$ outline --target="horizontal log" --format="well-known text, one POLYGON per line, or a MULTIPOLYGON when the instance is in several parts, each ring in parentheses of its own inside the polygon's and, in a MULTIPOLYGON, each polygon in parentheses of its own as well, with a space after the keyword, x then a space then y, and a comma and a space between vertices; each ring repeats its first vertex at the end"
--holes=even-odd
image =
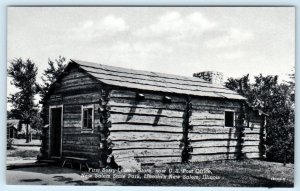
POLYGON ((90 90, 91 91, 97 91, 101 89, 101 87, 99 83, 87 83, 89 84, 79 85, 78 85, 70 87, 58 88, 54 90, 54 93, 71 94, 71 93, 76 94, 78 93, 76 92, 86 91, 90 90))
POLYGON ((244 141, 243 145, 246 146, 257 146, 261 143, 260 142, 259 140, 251 140, 253 141, 249 140, 244 140, 244 141))
POLYGON ((199 147, 204 147, 202 148, 209 147, 226 146, 224 147, 229 146, 235 146, 239 143, 235 140, 231 140, 227 139, 228 140, 219 140, 215 141, 211 140, 207 141, 201 141, 191 142, 191 146, 194 148, 199 147))
POLYGON ((176 156, 178 157, 173 156, 171 157, 135 157, 137 161, 142 163, 143 164, 155 164, 164 163, 162 164, 171 163, 180 163, 182 160, 181 156, 176 156))
POLYGON ((86 83, 91 82, 97 82, 96 80, 91 78, 92 77, 86 76, 81 76, 83 77, 79 77, 70 79, 65 79, 61 80, 61 86, 68 86, 73 85, 86 83))
POLYGON ((237 154, 223 154, 207 155, 193 155, 192 153, 192 158, 189 160, 192 162, 200 162, 207 161, 222 160, 233 159, 237 159, 237 154))
POLYGON ((257 152, 253 152, 255 153, 245 153, 244 156, 246 158, 260 158, 260 154, 257 152))
POLYGON ((80 128, 82 127, 66 127, 68 128, 64 127, 63 130, 63 135, 66 136, 70 136, 67 134, 71 134, 74 135, 75 133, 78 134, 79 137, 82 129, 80 128))
MULTIPOLYGON (((140 92, 138 92, 126 90, 112 90, 110 94, 110 97, 115 98, 123 98, 132 99, 136 99, 136 93, 142 93, 140 92)), ((148 93, 142 92, 144 94, 146 100, 147 99, 152 100, 163 101, 163 99, 165 95, 155 94, 148 93)), ((170 95, 169 97, 171 97, 171 102, 173 103, 177 102, 182 103, 186 103, 186 98, 184 97, 174 96, 170 95)))
POLYGON ((126 141, 113 141, 114 146, 113 149, 126 149, 143 148, 179 148, 179 144, 181 144, 177 141, 161 142, 142 141, 135 142, 127 141, 126 141))
POLYGON ((91 152, 77 151, 67 150, 63 150, 63 153, 64 157, 78 156, 79 157, 91 156, 95 155, 93 156, 97 156, 100 154, 96 152, 91 152))
POLYGON ((66 144, 67 143, 63 144, 63 150, 79 151, 90 152, 98 152, 99 150, 99 144, 98 146, 96 145, 82 145, 66 144))
POLYGON ((146 99, 141 101, 135 100, 130 100, 119 98, 111 98, 109 102, 109 103, 111 106, 115 106, 132 107, 132 106, 142 108, 147 108, 160 109, 164 109, 177 110, 184 111, 185 108, 185 104, 177 103, 166 104, 151 100, 146 100, 146 99))
POLYGON ((262 135, 259 134, 245 134, 244 139, 245 140, 260 140, 260 136, 262 135))
POLYGON ((230 134, 228 133, 235 134, 241 132, 252 134, 253 133, 260 133, 260 129, 255 129, 245 128, 244 131, 242 127, 233 127, 215 126, 193 126, 193 130, 190 130, 190 132, 203 133, 215 133, 219 134, 223 133, 230 134))
POLYGON ((78 134, 80 135, 75 134, 71 134, 68 136, 63 136, 63 142, 64 140, 69 141, 74 141, 81 142, 90 141, 97 142, 99 140, 98 135, 92 134, 78 134))
POLYGON ((67 121, 72 121, 73 119, 79 121, 77 120, 81 120, 81 113, 70 113, 72 114, 68 113, 64 113, 63 115, 64 119, 64 121, 69 120, 67 121))
POLYGON ((210 126, 223 126, 225 125, 225 121, 223 120, 215 120, 217 119, 206 120, 202 119, 204 120, 190 120, 189 124, 195 126, 205 126, 203 125, 210 126))
POLYGON ((130 107, 118 107, 114 106, 113 108, 112 106, 110 112, 113 113, 130 114, 130 115, 137 114, 153 115, 158 116, 175 117, 182 118, 184 113, 183 111, 169 110, 165 109, 161 109, 143 108, 139 108, 134 106, 130 107))
POLYGON ((176 133, 170 133, 152 132, 111 132, 110 136, 109 137, 112 141, 119 140, 129 141, 136 140, 134 141, 151 140, 169 140, 167 141, 174 140, 179 140, 182 138, 182 134, 180 133, 174 134, 176 133))
POLYGON ((199 113, 206 113, 215 114, 219 114, 224 115, 224 109, 221 109, 218 107, 213 106, 215 107, 205 107, 201 108, 201 107, 192 108, 192 116, 195 112, 196 114, 199 113))
POLYGON ((81 113, 81 109, 83 107, 80 105, 75 104, 73 105, 64 105, 64 114, 81 113))
POLYGON ((93 102, 98 102, 101 97, 100 92, 91 92, 93 93, 88 93, 84 94, 74 95, 64 96, 63 99, 64 103, 71 104, 79 104, 89 102, 95 103, 93 102))
POLYGON ((193 126, 193 130, 190 130, 190 132, 201 133, 205 133, 203 134, 209 133, 224 134, 224 133, 227 134, 229 133, 233 134, 237 131, 240 131, 238 130, 234 127, 215 126, 193 126))
POLYGON ((91 85, 96 85, 96 83, 99 88, 100 86, 100 85, 98 81, 89 81, 87 82, 79 83, 67 85, 62 85, 62 84, 58 87, 56 87, 54 92, 58 92, 62 90, 65 90, 71 88, 87 87, 91 85))
POLYGON ((243 146, 243 147, 242 151, 246 153, 249 152, 259 152, 260 150, 258 145, 256 146, 243 146))
POLYGON ((94 143, 96 146, 99 142, 99 138, 98 137, 94 137, 90 136, 95 134, 86 134, 82 133, 80 134, 72 133, 74 134, 69 133, 71 134, 67 134, 62 137, 63 142, 71 141, 75 143, 76 144, 84 144, 84 143, 89 141, 90 142, 94 143), (89 137, 85 135, 90 135, 89 137))
POLYGON ((75 136, 88 135, 92 135, 97 133, 98 135, 99 133, 99 131, 93 130, 83 129, 79 131, 77 129, 74 131, 70 131, 72 130, 65 132, 64 131, 64 136, 75 136))
MULTIPOLYGON (((236 141, 200 141, 196 142, 192 142, 191 145, 194 149, 194 151, 198 149, 213 149, 214 152, 215 150, 214 148, 220 147, 222 149, 231 147, 235 148, 238 144, 238 142, 236 141)), ((243 152, 250 152, 257 151, 258 153, 259 147, 259 141, 247 141, 243 143, 243 152)), ((217 149, 216 150, 217 152, 217 149)))
POLYGON ((89 77, 85 77, 83 78, 79 78, 66 81, 60 83, 59 87, 56 89, 62 89, 72 87, 78 86, 82 86, 90 84, 98 84, 100 85, 99 81, 93 79, 89 77))
POLYGON ((178 149, 131 149, 129 150, 113 150, 112 154, 115 158, 119 158, 132 156, 137 157, 152 157, 171 156, 180 156, 182 152, 182 150, 178 149))
POLYGON ((89 76, 85 73, 76 71, 73 71, 68 74, 63 76, 61 80, 63 83, 64 81, 80 78, 89 76))
POLYGON ((211 105, 219 107, 221 106, 222 107, 240 107, 241 105, 242 104, 238 101, 233 101, 229 100, 231 101, 217 100, 208 99, 198 98, 194 98, 190 101, 193 105, 197 106, 206 105, 211 105))
POLYGON ((110 129, 111 132, 122 131, 136 131, 153 132, 171 132, 169 133, 175 132, 179 133, 183 132, 183 128, 181 127, 163 126, 157 126, 145 125, 127 124, 113 124, 113 125, 110 129))
POLYGON ((190 153, 192 154, 210 154, 227 153, 241 153, 241 149, 239 147, 233 146, 229 146, 231 147, 214 147, 198 148, 193 148, 193 152, 190 153))
POLYGON ((192 111, 192 113, 190 119, 191 120, 193 120, 191 121, 196 120, 211 119, 224 120, 225 117, 223 112, 223 114, 214 114, 207 111, 205 112, 200 112, 192 111))
POLYGON ((80 145, 85 145, 89 146, 94 145, 92 146, 97 146, 99 145, 99 141, 88 140, 84 141, 79 141, 69 140, 65 140, 64 139, 63 144, 67 144, 80 145))
POLYGON ((81 119, 64 119, 63 124, 64 128, 70 128, 68 127, 73 128, 71 127, 77 128, 81 128, 82 126, 81 119))
POLYGON ((237 113, 241 112, 240 111, 240 107, 223 106, 209 105, 205 104, 207 105, 202 105, 196 104, 198 105, 192 105, 192 110, 195 111, 201 111, 218 112, 223 112, 228 109, 232 110, 237 113))
POLYGON ((151 116, 135 115, 131 116, 133 115, 115 114, 111 114, 111 120, 112 124, 125 123, 133 123, 142 124, 161 125, 165 125, 181 127, 183 122, 183 119, 181 118, 172 118, 155 116, 151 116))
POLYGON ((237 139, 239 138, 238 135, 234 134, 212 134, 194 133, 190 132, 188 136, 191 141, 202 140, 219 139, 226 139, 230 140, 233 139, 237 139))
MULTIPOLYGON (((77 118, 73 117, 75 118, 65 118, 63 122, 63 129, 66 129, 71 128, 69 129, 76 128, 80 128, 81 130, 82 126, 82 122, 81 119, 77 118)), ((101 125, 100 119, 95 117, 94 124, 94 130, 97 130, 97 128, 100 124, 101 125)))

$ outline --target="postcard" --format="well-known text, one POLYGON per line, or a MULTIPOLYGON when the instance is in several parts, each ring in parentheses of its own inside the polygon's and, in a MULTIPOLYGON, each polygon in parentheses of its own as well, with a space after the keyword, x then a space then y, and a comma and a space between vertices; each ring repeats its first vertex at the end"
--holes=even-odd
POLYGON ((49 185, 142 186, 247 187, 294 187, 295 72, 295 7, 233 7, 129 6, 73 7, 9 6, 7 10, 7 141, 6 182, 10 185, 49 185))

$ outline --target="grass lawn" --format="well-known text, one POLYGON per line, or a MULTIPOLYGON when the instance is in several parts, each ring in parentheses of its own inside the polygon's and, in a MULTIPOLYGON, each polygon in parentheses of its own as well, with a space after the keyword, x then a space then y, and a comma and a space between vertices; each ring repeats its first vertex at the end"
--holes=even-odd
MULTIPOLYGON (((195 169, 193 173, 171 173, 174 175, 180 175, 180 179, 144 179, 144 173, 140 173, 141 179, 129 178, 112 179, 112 181, 118 185, 125 185, 156 186, 192 186, 209 187, 213 186, 220 187, 293 187, 294 166, 290 164, 284 166, 280 163, 269 162, 249 159, 249 160, 238 161, 234 160, 208 162, 184 164, 179 164, 165 165, 158 167, 146 166, 142 169, 151 169, 152 174, 157 170, 166 169, 167 173, 161 173, 164 175, 169 176, 168 170, 172 168, 173 172, 177 169, 182 170, 182 169, 191 170, 195 169), (196 169, 200 170, 204 170, 207 176, 203 177, 203 174, 195 173, 196 169), (192 179, 183 179, 183 175, 186 178, 190 178, 192 179), (194 177, 198 176, 198 180, 191 177, 194 177), (209 177, 215 179, 206 179, 209 177)), ((138 174, 138 173, 130 173, 131 175, 138 174)))
MULTIPOLYGON (((142 166, 143 173, 139 172, 123 173, 125 172, 105 173, 111 176, 107 178, 83 177, 79 175, 83 172, 77 171, 78 176, 75 178, 80 180, 82 184, 87 183, 90 185, 114 185, 137 186, 181 186, 216 187, 293 187, 294 177, 294 166, 292 163, 285 166, 281 163, 270 162, 264 161, 247 159, 242 161, 230 160, 208 162, 181 164, 174 164, 155 166, 156 165, 142 166), (152 175, 159 175, 163 177, 167 177, 166 179, 158 178, 152 175), (145 179, 145 174, 152 176, 145 179), (165 172, 156 172, 160 170, 165 170, 165 172), (120 175, 119 177, 111 178, 116 175, 120 175), (182 172, 184 168, 187 172, 182 172), (125 178, 121 177, 125 174, 125 178), (170 178, 172 175, 174 179, 170 178)), ((37 177, 43 177, 44 184, 58 184, 56 179, 51 176, 57 173, 55 169, 61 169, 61 167, 46 166, 46 167, 32 168, 34 172, 30 172, 30 168, 16 170, 14 171, 8 170, 10 178, 16 177, 15 172, 20 174, 18 178, 10 183, 14 184, 19 184, 21 180, 35 173, 37 177), (47 182, 46 179, 53 180, 53 182, 47 182), (51 170, 52 173, 48 175, 44 172, 50 172, 51 170)), ((35 146, 14 146, 13 150, 7 150, 7 164, 23 163, 24 162, 35 161, 41 147, 35 146)), ((94 174, 102 174, 101 173, 91 173, 94 174)), ((65 177, 65 174, 59 175, 65 177)), ((38 184, 43 181, 35 183, 38 184)), ((33 182, 28 182, 29 184, 33 182)))
POLYGON ((14 139, 13 144, 13 145, 24 146, 32 146, 30 145, 40 146, 41 144, 41 140, 37 139, 33 139, 31 142, 27 143, 26 144, 26 139, 14 139))
POLYGON ((13 146, 13 148, 11 149, 7 149, 7 155, 6 160, 7 164, 25 163, 30 161, 32 162, 36 161, 38 155, 40 151, 40 147, 38 146, 29 146, 25 145, 27 146, 13 146))

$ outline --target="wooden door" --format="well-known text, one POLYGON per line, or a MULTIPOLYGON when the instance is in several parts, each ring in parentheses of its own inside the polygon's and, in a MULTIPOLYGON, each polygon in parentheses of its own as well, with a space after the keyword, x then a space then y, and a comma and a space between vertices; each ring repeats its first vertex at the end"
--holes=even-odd
POLYGON ((50 147, 51 156, 55 156, 57 157, 61 156, 61 139, 62 119, 62 108, 51 108, 51 114, 50 139, 50 143, 51 149, 50 147))

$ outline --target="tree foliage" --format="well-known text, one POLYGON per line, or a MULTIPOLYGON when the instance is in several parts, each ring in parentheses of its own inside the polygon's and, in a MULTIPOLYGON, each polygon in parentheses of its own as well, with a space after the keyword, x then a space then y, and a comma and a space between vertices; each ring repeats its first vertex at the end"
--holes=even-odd
MULTIPOLYGON (((43 83, 38 87, 40 87, 41 103, 45 103, 46 99, 46 97, 52 84, 57 80, 58 76, 60 76, 64 70, 66 66, 66 58, 61 56, 59 56, 57 60, 56 58, 54 61, 50 59, 48 59, 48 67, 43 71, 43 75, 42 79, 43 83)), ((46 111, 47 113, 47 111, 43 104, 43 106, 40 115, 40 117, 46 121, 48 121, 44 118, 47 117, 46 111)))
POLYGON ((8 70, 8 76, 12 78, 11 84, 15 86, 19 90, 14 94, 10 94, 8 98, 8 102, 12 104, 13 109, 11 110, 10 115, 20 119, 23 123, 27 124, 27 130, 26 137, 28 143, 29 141, 28 126, 31 122, 33 114, 38 111, 34 108, 37 106, 34 102, 34 96, 37 94, 38 90, 36 82, 37 70, 38 70, 35 64, 32 60, 28 59, 24 61, 20 58, 11 61, 8 70))
POLYGON ((34 102, 34 97, 37 93, 37 86, 36 82, 37 68, 34 62, 29 59, 24 61, 20 58, 19 59, 15 59, 11 61, 8 70, 8 76, 12 78, 11 84, 18 88, 19 91, 14 94, 10 94, 8 98, 8 102, 12 104, 13 109, 11 111, 12 114, 19 116, 24 123, 29 124, 32 114, 36 112, 35 107, 37 106, 34 102))
POLYGON ((56 81, 57 77, 62 73, 66 65, 66 61, 65 57, 59 56, 59 58, 54 60, 48 59, 48 68, 47 68, 44 70, 42 79, 43 83, 40 87, 41 93, 40 92, 42 101, 44 101, 46 95, 52 83, 56 81))
POLYGON ((289 83, 278 83, 278 76, 263 76, 262 74, 254 77, 254 83, 250 83, 249 74, 237 79, 229 78, 225 85, 227 87, 237 92, 246 97, 249 104, 253 107, 260 110, 269 115, 267 118, 267 138, 266 142, 267 148, 267 157, 269 160, 283 162, 294 162, 294 114, 295 116, 294 90, 295 86, 292 78, 289 83))

